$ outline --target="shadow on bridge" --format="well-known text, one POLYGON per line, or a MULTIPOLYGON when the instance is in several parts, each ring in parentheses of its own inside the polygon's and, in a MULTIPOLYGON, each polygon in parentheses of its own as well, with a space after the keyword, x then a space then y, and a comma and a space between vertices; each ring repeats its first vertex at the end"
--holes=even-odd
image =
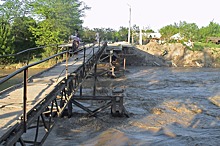
MULTIPOLYGON (((107 47, 107 42, 101 45, 83 46, 78 50, 74 52, 69 51, 69 45, 58 45, 63 51, 49 57, 34 63, 30 64, 19 69, 0 80, 0 85, 16 75, 22 73, 24 78, 23 83, 11 88, 5 90, 0 93, 0 103, 2 104, 4 99, 9 104, 5 104, 1 107, 5 109, 11 103, 15 103, 18 107, 18 99, 22 104, 22 110, 16 109, 15 108, 10 110, 10 114, 7 114, 7 110, 3 113, 0 114, 0 116, 4 116, 11 119, 4 121, 8 124, 17 119, 16 125, 12 125, 12 128, 0 132, 0 144, 7 145, 12 145, 18 143, 22 145, 28 144, 41 145, 43 144, 53 127, 56 121, 56 117, 61 117, 67 113, 69 118, 72 114, 72 103, 87 112, 91 116, 96 116, 97 113, 107 108, 111 107, 111 113, 115 116, 123 116, 126 111, 123 105, 123 95, 121 90, 115 90, 111 96, 96 96, 97 66, 100 62, 100 58, 107 47), (51 68, 39 74, 28 78, 28 69, 34 66, 60 56, 65 56, 62 61, 51 68), (94 80, 93 91, 93 95, 82 95, 83 86, 82 85, 87 77, 92 75, 94 80), (80 103, 81 100, 103 100, 107 101, 105 105, 92 110, 80 103), (33 133, 34 140, 24 140, 22 135, 31 129, 36 131, 34 135, 33 133), (39 131, 44 133, 39 139, 39 131), (16 117, 12 119, 11 114, 16 114, 16 117), (78 90, 80 94, 77 97, 75 94, 78 90)), ((38 48, 34 48, 33 49, 29 49, 26 51, 31 51, 38 48)), ((7 118, 1 118, 1 120, 5 120, 7 118)))

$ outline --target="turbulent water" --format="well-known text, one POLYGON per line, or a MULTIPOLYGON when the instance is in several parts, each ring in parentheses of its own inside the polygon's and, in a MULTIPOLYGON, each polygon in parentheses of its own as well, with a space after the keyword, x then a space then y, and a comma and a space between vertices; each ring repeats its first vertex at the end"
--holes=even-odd
POLYGON ((115 87, 120 87, 125 89, 125 96, 124 105, 129 114, 129 118, 123 117, 119 118, 111 117, 109 108, 97 115, 97 117, 87 117, 85 112, 75 107, 74 106, 73 117, 68 119, 69 118, 60 119, 44 144, 45 146, 49 145, 70 146, 80 145, 97 146, 144 146, 148 145, 157 146, 176 146, 187 145, 192 146, 209 145, 216 146, 220 144, 220 108, 218 102, 220 103, 218 96, 220 95, 220 74, 219 69, 207 68, 160 68, 138 67, 131 67, 126 70, 125 76, 117 79, 107 79, 99 78, 99 86, 108 89, 115 87))

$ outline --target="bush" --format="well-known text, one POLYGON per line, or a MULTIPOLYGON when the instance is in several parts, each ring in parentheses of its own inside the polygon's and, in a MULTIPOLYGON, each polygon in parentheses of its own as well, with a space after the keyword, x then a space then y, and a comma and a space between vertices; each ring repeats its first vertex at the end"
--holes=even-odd
POLYGON ((191 48, 187 46, 183 43, 181 43, 189 49, 189 50, 196 51, 203 51, 205 47, 206 48, 220 48, 220 45, 219 45, 212 43, 206 43, 198 42, 194 42, 194 46, 191 48))

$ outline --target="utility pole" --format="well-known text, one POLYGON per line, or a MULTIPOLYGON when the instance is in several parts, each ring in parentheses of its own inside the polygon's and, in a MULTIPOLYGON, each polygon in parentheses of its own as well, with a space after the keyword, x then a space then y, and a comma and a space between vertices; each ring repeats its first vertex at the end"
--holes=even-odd
POLYGON ((130 44, 131 30, 131 7, 128 3, 127 5, 129 6, 129 23, 128 36, 128 43, 130 44))
POLYGON ((142 29, 140 25, 139 31, 140 29, 139 38, 139 45, 142 45, 142 29))

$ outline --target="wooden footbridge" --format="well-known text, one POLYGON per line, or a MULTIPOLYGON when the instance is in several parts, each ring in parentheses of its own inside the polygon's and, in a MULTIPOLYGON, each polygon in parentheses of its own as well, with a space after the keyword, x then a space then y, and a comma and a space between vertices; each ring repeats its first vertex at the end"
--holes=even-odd
MULTIPOLYGON (((109 57, 111 66, 106 72, 107 74, 115 75, 114 70, 115 67, 111 64, 114 54, 123 56, 122 59, 125 66, 125 55, 121 46, 116 49, 110 47, 105 43, 101 45, 82 45, 80 49, 75 52, 69 52, 70 45, 54 45, 60 52, 42 60, 25 66, 8 75, 0 80, 0 85, 3 85, 7 81, 18 74, 23 73, 23 82, 0 92, 0 145, 42 145, 45 140, 52 129, 58 117, 63 117, 64 115, 71 117, 73 104, 87 112, 89 116, 95 116, 98 112, 110 107, 112 116, 123 116, 125 113, 125 109, 123 105, 123 89, 114 89, 111 96, 97 96, 96 93, 97 67, 98 64, 109 57), (28 70, 32 67, 55 58, 63 58, 63 60, 45 71, 31 77, 28 76, 28 70), (83 83, 88 76, 92 77, 94 80, 93 91, 93 95, 83 95, 83 83), (80 103, 83 100, 106 100, 105 104, 99 106, 94 110, 92 110, 80 103), (26 133, 30 133, 27 140, 23 135, 26 133), (79 94, 75 95, 78 90, 79 94)), ((40 48, 32 48, 25 51, 32 51, 40 48)))

